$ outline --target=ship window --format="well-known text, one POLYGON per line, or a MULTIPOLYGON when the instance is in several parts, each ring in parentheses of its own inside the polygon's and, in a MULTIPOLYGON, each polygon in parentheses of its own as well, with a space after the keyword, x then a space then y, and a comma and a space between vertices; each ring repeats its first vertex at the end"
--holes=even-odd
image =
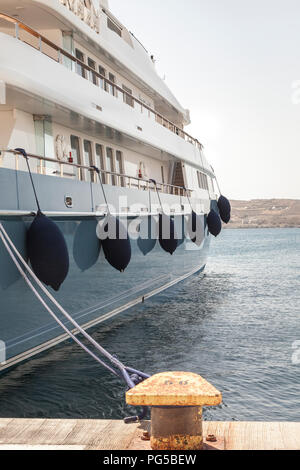
MULTIPOLYGON (((92 147, 91 142, 86 140, 84 140, 84 153, 85 165, 88 166, 93 166, 92 147)), ((87 170, 87 176, 86 181, 94 181, 94 172, 87 170)))
POLYGON ((207 175, 199 171, 197 171, 198 181, 199 188, 207 190, 209 189, 208 186, 208 182, 207 175))
MULTIPOLYGON (((115 95, 115 88, 112 84, 108 84, 108 90, 110 94, 115 95)), ((109 73, 109 81, 113 83, 115 83, 115 76, 111 73, 109 73)))
POLYGON ((99 84, 102 89, 106 90, 106 86, 105 81, 104 79, 106 76, 106 71, 103 67, 99 65, 98 70, 99 70, 99 74, 103 76, 104 78, 99 78, 99 84))
MULTIPOLYGON (((89 79, 93 84, 97 85, 97 77, 95 73, 91 71, 89 71, 89 79)), ((88 66, 94 70, 96 70, 96 65, 95 61, 90 58, 88 58, 88 66)))
POLYGON ((125 103, 132 107, 134 106, 134 100, 127 94, 132 95, 132 90, 127 87, 124 85, 122 85, 123 90, 127 93, 124 93, 123 95, 123 99, 125 103))
MULTIPOLYGON (((85 75, 85 70, 83 66, 76 62, 76 73, 80 75, 84 78, 86 78, 85 75)), ((84 55, 80 50, 76 49, 75 48, 75 53, 76 57, 79 61, 84 62, 84 55)))
MULTIPOLYGON (((111 148, 107 147, 106 150, 106 170, 109 172, 114 172, 113 157, 113 151, 111 148)), ((107 182, 110 184, 115 185, 115 177, 112 175, 107 174, 107 182)))
POLYGON ((122 30, 112 19, 108 18, 107 19, 107 24, 108 28, 117 34, 121 37, 122 35, 122 30))
MULTIPOLYGON (((104 157, 103 153, 103 149, 102 145, 98 144, 96 144, 96 166, 101 169, 104 170, 105 170, 104 157)), ((102 180, 102 183, 105 184, 106 182, 105 173, 100 173, 100 176, 102 180)))
MULTIPOLYGON (((72 134, 70 139, 71 141, 71 147, 73 162, 80 165, 82 164, 81 154, 80 147, 80 142, 79 137, 73 135, 72 134)), ((83 180, 84 178, 84 174, 83 169, 80 169, 80 179, 83 180)))
MULTIPOLYGON (((124 174, 123 162, 122 153, 121 151, 116 151, 116 173, 120 174, 120 175, 124 174)), ((118 177, 118 181, 120 186, 124 187, 125 186, 125 182, 124 178, 122 178, 118 177)))
POLYGON ((208 190, 209 190, 208 182, 208 178, 207 175, 203 174, 204 179, 205 183, 205 189, 208 190))

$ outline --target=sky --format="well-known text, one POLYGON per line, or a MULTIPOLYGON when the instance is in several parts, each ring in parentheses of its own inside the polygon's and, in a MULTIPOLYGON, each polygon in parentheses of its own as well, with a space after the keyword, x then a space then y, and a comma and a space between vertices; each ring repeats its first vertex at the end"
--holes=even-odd
POLYGON ((232 199, 279 198, 300 198, 300 0, 109 0, 110 9, 115 15, 144 45, 149 52, 155 56, 157 71, 184 107, 190 109, 192 124, 185 129, 204 144, 206 157, 215 169, 222 192, 232 199))

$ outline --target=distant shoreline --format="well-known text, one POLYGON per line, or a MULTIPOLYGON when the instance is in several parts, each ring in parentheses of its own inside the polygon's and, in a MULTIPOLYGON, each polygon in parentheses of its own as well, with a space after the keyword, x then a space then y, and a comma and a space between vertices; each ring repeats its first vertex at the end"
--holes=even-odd
POLYGON ((225 228, 240 229, 249 229, 253 228, 257 229, 262 228, 300 228, 300 200, 292 199, 272 199, 268 200, 264 199, 257 199, 248 201, 240 200, 232 200, 231 202, 232 210, 231 221, 225 228))

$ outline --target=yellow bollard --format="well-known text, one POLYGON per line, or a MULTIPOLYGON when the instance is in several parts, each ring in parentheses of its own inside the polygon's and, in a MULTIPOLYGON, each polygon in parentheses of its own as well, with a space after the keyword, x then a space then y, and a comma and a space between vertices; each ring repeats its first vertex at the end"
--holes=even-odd
POLYGON ((222 396, 220 392, 208 382, 197 374, 185 372, 164 372, 153 376, 138 385, 126 393, 126 400, 127 404, 135 406, 151 406, 151 446, 153 450, 203 450, 202 418, 202 406, 218 406, 222 401, 222 396))

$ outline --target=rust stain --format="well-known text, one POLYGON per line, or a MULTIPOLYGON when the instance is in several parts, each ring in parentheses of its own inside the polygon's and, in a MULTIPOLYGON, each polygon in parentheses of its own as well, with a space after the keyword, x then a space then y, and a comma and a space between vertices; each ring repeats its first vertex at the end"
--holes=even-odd
POLYGON ((202 436, 178 435, 172 435, 168 437, 151 437, 151 446, 152 450, 203 450, 203 440, 202 436))
POLYGON ((216 442, 217 440, 216 436, 212 434, 210 434, 206 437, 206 441, 211 442, 216 442))
POLYGON ((141 437, 142 440, 146 441, 150 441, 150 437, 151 437, 149 432, 148 431, 144 431, 142 436, 141 437))
POLYGON ((222 402, 222 394, 212 385, 199 375, 187 372, 164 372, 155 375, 144 381, 126 393, 126 400, 129 405, 140 406, 140 405, 149 406, 216 406, 222 402))

